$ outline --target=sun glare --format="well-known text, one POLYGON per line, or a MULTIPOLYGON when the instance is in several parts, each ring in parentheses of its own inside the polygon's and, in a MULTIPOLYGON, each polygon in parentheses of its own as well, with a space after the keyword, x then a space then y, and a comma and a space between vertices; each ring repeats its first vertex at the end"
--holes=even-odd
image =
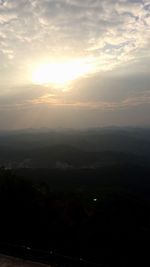
POLYGON ((73 60, 71 61, 64 62, 58 63, 52 63, 42 64, 37 67, 33 73, 32 78, 32 82, 35 84, 53 84, 62 85, 74 80, 89 73, 91 69, 90 64, 82 60, 73 60))

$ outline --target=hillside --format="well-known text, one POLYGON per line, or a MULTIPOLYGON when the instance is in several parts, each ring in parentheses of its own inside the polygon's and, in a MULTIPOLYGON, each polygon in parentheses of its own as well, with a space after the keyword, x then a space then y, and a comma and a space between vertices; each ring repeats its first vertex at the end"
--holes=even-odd
POLYGON ((1 133, 0 136, 0 165, 4 165, 9 168, 59 168, 63 169, 68 168, 97 168, 103 165, 107 165, 125 163, 132 163, 150 165, 150 129, 137 129, 123 128, 107 129, 103 128, 101 129, 94 129, 83 131, 73 131, 69 130, 63 131, 52 131, 48 130, 45 132, 38 132, 29 130, 25 132, 15 131, 17 132, 1 133))

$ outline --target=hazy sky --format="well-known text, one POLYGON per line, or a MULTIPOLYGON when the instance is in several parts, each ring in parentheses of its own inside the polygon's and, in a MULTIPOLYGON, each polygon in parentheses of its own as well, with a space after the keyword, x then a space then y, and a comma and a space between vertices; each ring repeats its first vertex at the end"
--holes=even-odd
POLYGON ((8 129, 32 127, 88 127, 114 125, 150 125, 149 115, 150 111, 150 1, 146 0, 24 0, 0 0, 0 129, 8 129))

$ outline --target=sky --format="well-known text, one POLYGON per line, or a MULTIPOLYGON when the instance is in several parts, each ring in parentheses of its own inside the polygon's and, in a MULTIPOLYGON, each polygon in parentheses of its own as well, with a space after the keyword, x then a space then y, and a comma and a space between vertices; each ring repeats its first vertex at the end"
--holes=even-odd
POLYGON ((78 128, 112 126, 150 126, 149 116, 150 112, 150 1, 145 0, 48 0, 0 0, 0 129, 11 129, 47 127, 52 128, 60 127, 65 128, 78 128))

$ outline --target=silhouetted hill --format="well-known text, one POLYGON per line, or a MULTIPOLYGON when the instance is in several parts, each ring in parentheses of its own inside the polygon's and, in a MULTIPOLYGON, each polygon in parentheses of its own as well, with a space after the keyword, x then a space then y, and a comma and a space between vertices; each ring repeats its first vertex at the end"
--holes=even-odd
POLYGON ((5 135, 1 133, 0 138, 0 164, 12 167, 41 167, 45 168, 66 167, 89 167, 93 168, 98 167, 102 164, 116 164, 122 162, 134 162, 142 164, 149 164, 150 160, 150 129, 118 128, 104 128, 100 129, 92 129, 81 131, 73 131, 69 130, 63 131, 41 131, 30 131, 32 130, 10 132, 5 135))

